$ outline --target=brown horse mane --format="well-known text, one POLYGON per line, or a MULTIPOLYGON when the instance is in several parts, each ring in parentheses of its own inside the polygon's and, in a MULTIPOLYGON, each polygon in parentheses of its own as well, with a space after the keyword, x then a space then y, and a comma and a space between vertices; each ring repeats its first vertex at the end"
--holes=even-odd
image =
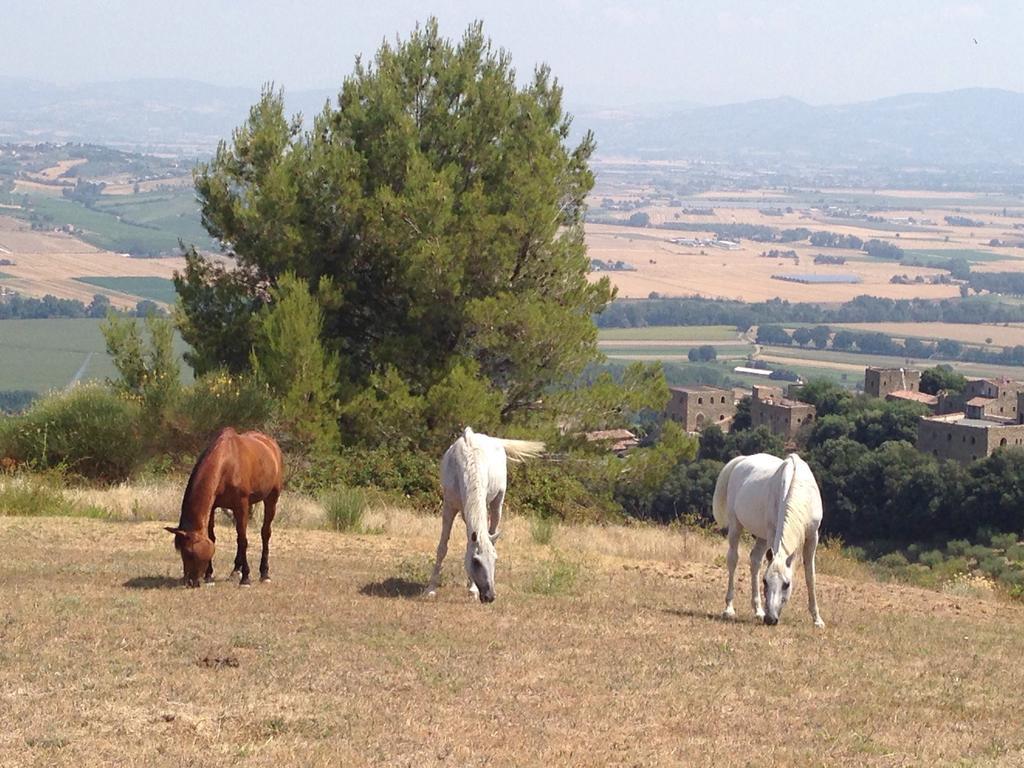
MULTIPOLYGON (((210 456, 228 434, 238 434, 230 427, 225 427, 220 430, 209 444, 198 457, 189 477, 181 506, 181 514, 178 527, 182 530, 189 530, 185 523, 197 523, 196 514, 189 514, 193 505, 194 496, 197 491, 196 486, 200 473, 204 469, 210 456)), ((194 529, 205 531, 205 520, 202 525, 198 526, 194 529)))

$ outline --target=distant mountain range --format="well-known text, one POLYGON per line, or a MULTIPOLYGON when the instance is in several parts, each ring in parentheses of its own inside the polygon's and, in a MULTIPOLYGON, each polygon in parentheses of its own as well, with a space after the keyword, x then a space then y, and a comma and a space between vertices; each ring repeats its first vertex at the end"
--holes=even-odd
POLYGON ((948 167, 1024 164, 1024 94, 1003 90, 977 88, 938 93, 911 94, 846 105, 813 106, 792 98, 777 98, 720 106, 683 108, 671 112, 649 107, 632 110, 582 110, 576 117, 574 128, 594 130, 600 154, 663 159, 703 159, 721 161, 781 161, 786 163, 928 165, 948 167))
MULTIPOLYGON (((930 94, 911 94, 846 105, 813 106, 788 97, 709 107, 677 102, 622 108, 585 107, 575 110, 574 131, 594 130, 600 155, 655 159, 701 159, 730 162, 842 165, 874 164, 879 165, 961 167, 1024 164, 1024 94, 997 89, 969 89, 930 94)), ((143 151, 174 150, 189 153, 209 152, 242 121, 259 95, 257 89, 221 87, 188 80, 139 80, 71 86, 0 77, 0 142, 47 141, 95 142, 143 151)), ((286 91, 287 110, 310 117, 336 96, 336 90, 286 91)))
MULTIPOLYGON (((246 119, 249 109, 259 97, 259 89, 222 87, 189 80, 149 79, 67 86, 15 78, 0 77, 0 142, 19 142, 68 141, 98 143, 141 151, 171 150, 193 154, 213 151, 220 139, 229 138, 232 130, 246 119)), ((326 101, 337 96, 334 90, 285 92, 289 113, 302 112, 307 118, 320 111, 326 101)))

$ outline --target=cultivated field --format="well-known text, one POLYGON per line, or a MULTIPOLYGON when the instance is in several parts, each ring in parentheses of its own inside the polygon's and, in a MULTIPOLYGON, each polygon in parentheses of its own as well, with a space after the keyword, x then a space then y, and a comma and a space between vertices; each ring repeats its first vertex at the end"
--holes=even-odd
POLYGON ((96 293, 107 295, 114 306, 132 309, 142 296, 110 288, 102 288, 80 282, 75 278, 90 277, 154 277, 169 280, 175 271, 183 269, 185 260, 180 257, 153 259, 137 259, 98 248, 70 235, 58 232, 33 231, 26 222, 6 216, 0 216, 0 256, 14 261, 14 265, 5 265, 2 270, 13 277, 3 279, 3 285, 27 296, 41 297, 48 294, 61 298, 78 300, 88 304, 96 293))
POLYGON ((806 614, 802 578, 778 628, 755 625, 748 610, 748 581, 739 567, 738 622, 721 621, 724 541, 690 532, 618 527, 558 529, 550 546, 533 543, 524 520, 509 520, 499 547, 498 601, 488 607, 467 599, 460 572, 463 531, 458 523, 438 599, 420 598, 436 543, 439 519, 393 509, 371 515, 376 535, 354 535, 307 529, 319 523, 316 505, 285 499, 272 544, 272 583, 243 589, 222 580, 234 546, 231 527, 219 517, 218 585, 191 592, 177 586, 180 565, 162 525, 175 522, 180 487, 151 488, 129 503, 133 491, 91 492, 90 499, 130 518, 163 517, 159 522, 0 517, 0 699, 4 712, 0 756, 3 766, 360 765, 715 765, 1020 765, 1024 758, 1018 696, 1024 681, 1024 610, 988 594, 939 593, 874 582, 854 563, 822 553, 818 595, 828 627, 815 631, 806 614))
POLYGON ((908 256, 932 265, 954 256, 968 259, 977 271, 1024 271, 1023 229, 1013 228, 1023 220, 1005 206, 1020 206, 1020 200, 969 193, 931 194, 925 192, 852 190, 794 191, 786 193, 754 190, 704 193, 679 199, 675 205, 647 203, 653 189, 640 184, 623 182, 611 174, 600 176, 591 200, 592 213, 626 220, 633 211, 649 215, 651 227, 642 228, 606 223, 588 223, 586 230, 590 258, 613 262, 623 260, 637 270, 594 273, 609 276, 623 298, 644 298, 654 291, 664 296, 696 295, 756 302, 776 297, 794 301, 841 302, 862 294, 890 298, 945 298, 959 296, 958 284, 890 283, 892 276, 905 275, 911 280, 949 273, 929 266, 904 266, 897 262, 874 259, 861 251, 810 245, 809 241, 761 243, 743 238, 737 251, 705 246, 681 246, 670 243, 672 238, 713 238, 716 226, 739 224, 764 225, 781 230, 799 228, 881 240, 902 247, 908 256), (809 285, 772 280, 772 275, 809 274, 856 274, 862 283, 809 285), (827 203, 868 211, 880 221, 849 217, 828 209, 827 203), (946 224, 945 216, 959 216, 983 222, 983 226, 968 227, 946 224), (843 265, 813 264, 815 254, 847 257, 843 265), (624 213, 598 211, 601 200, 631 207, 624 213), (797 258, 763 258, 759 254, 770 250, 795 251, 797 258), (660 225, 685 225, 694 229, 660 229, 660 225), (714 209, 710 215, 687 211, 707 207, 714 209))
POLYGON ((829 327, 865 331, 881 332, 899 339, 914 338, 925 340, 934 340, 949 339, 974 344, 986 344, 996 346, 1009 346, 1024 345, 1024 326, 1017 324, 988 325, 976 324, 936 323, 849 323, 835 324, 829 327))

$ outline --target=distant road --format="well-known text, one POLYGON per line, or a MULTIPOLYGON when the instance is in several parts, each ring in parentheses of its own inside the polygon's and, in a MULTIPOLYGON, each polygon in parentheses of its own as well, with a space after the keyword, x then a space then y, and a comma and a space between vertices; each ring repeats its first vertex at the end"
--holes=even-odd
POLYGON ((86 356, 82 364, 71 380, 68 385, 69 388, 79 382, 84 375, 92 358, 95 353, 90 351, 86 356))

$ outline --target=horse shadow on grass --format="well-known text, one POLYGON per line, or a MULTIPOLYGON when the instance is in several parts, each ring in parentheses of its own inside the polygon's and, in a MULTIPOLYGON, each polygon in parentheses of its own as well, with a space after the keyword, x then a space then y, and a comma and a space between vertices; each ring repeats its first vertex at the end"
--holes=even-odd
POLYGON ((180 587, 182 583, 182 578, 174 578, 167 576, 140 576, 129 579, 122 585, 129 589, 149 590, 160 589, 168 589, 180 587))
POLYGON ((426 588, 425 584, 398 577, 391 577, 378 582, 367 583, 359 589, 359 593, 366 596, 381 598, 406 598, 417 597, 423 594, 426 588))
POLYGON ((737 619, 727 619, 719 612, 701 610, 668 608, 661 611, 665 614, 679 618, 696 619, 719 623, 736 623, 737 619))

